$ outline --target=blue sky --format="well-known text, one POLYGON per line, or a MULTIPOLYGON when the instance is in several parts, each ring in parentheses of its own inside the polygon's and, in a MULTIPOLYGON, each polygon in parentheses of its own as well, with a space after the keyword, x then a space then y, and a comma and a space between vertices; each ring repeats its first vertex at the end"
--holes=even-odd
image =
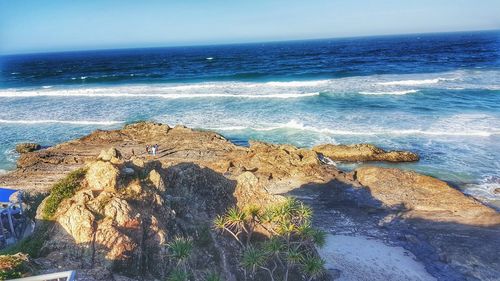
POLYGON ((149 0, 145 1, 113 0, 0 0, 0 53, 15 53, 109 48, 123 48, 248 42, 395 34, 496 29, 500 29, 500 0, 306 0, 253 0, 249 1, 227 0, 149 0))

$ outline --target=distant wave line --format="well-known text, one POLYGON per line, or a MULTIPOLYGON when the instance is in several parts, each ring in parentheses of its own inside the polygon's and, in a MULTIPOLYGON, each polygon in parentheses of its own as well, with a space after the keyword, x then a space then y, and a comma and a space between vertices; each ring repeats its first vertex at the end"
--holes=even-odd
POLYGON ((212 94, 208 93, 196 93, 174 94, 142 94, 120 93, 109 93, 98 91, 87 90, 82 92, 71 90, 73 91, 16 91, 0 92, 0 97, 18 98, 31 97, 98 97, 121 98, 145 98, 143 97, 152 98, 177 99, 200 98, 248 98, 257 99, 270 98, 277 99, 300 98, 306 97, 319 96, 321 92, 301 93, 273 94, 239 94, 217 93, 212 94))
POLYGON ((62 124, 83 125, 105 125, 110 126, 108 125, 122 124, 125 122, 121 121, 98 121, 74 120, 76 121, 70 120, 10 120, 0 119, 0 123, 11 124, 43 124, 58 123, 62 124))

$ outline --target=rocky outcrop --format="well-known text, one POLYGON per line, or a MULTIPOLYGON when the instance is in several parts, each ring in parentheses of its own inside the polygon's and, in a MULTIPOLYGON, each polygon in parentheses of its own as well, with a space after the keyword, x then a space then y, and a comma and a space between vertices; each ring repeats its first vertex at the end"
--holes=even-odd
POLYGON ((371 145, 343 146, 321 145, 312 150, 286 145, 251 142, 249 147, 236 146, 220 135, 212 132, 194 130, 181 126, 171 127, 157 123, 143 122, 128 125, 121 130, 105 131, 98 130, 87 136, 46 149, 20 155, 17 171, 0 176, 0 184, 22 189, 46 191, 59 179, 76 168, 88 167, 81 188, 61 203, 53 219, 49 237, 43 244, 43 257, 36 261, 48 268, 58 265, 63 269, 76 269, 89 280, 111 280, 116 273, 134 278, 138 275, 145 279, 163 279, 172 267, 165 251, 165 244, 177 235, 205 241, 205 245, 197 248, 192 264, 196 280, 201 280, 205 271, 211 269, 224 273, 225 280, 240 280, 244 278, 237 269, 236 259, 238 255, 230 241, 214 240, 215 235, 210 229, 211 220, 229 207, 249 204, 264 205, 283 200, 283 195, 317 186, 316 193, 298 197, 315 207, 321 207, 314 225, 329 230, 343 232, 356 221, 355 231, 366 228, 367 236, 390 230, 380 238, 397 243, 404 240, 420 259, 424 259, 434 275, 452 276, 451 280, 466 280, 467 271, 473 272, 474 278, 488 280, 496 271, 487 269, 486 263, 492 260, 494 247, 482 247, 478 241, 497 236, 498 213, 461 193, 442 181, 413 172, 373 167, 358 168, 354 173, 345 173, 320 161, 318 153, 339 161, 415 161, 419 157, 409 152, 386 152, 371 145), (159 152, 155 157, 145 152, 146 144, 159 144, 159 152), (470 242, 459 237, 481 237, 470 242), (425 247, 421 254, 418 247, 413 244, 425 247))
POLYGON ((19 143, 21 144, 17 144, 15 149, 16 151, 17 152, 22 154, 32 152, 41 149, 41 147, 39 144, 33 143, 19 143))
MULTIPOLYGON (((156 278, 163 279, 174 266, 170 265, 166 249, 166 243, 175 236, 191 237, 195 241, 203 227, 210 227, 210 221, 217 215, 236 203, 233 194, 236 183, 208 170, 193 164, 176 165, 165 169, 157 162, 146 162, 142 169, 130 162, 114 163, 100 159, 88 164, 86 176, 80 189, 71 197, 62 202, 53 218, 52 227, 49 235, 50 239, 44 243, 43 250, 46 254, 45 263, 56 264, 61 268, 81 268, 85 275, 91 275, 93 280, 107 280, 112 272, 149 279, 156 278), (125 168, 133 169, 134 174, 124 173, 125 168), (94 274, 87 268, 98 269, 99 275, 94 274), (103 274, 104 270, 110 273, 103 274)), ((218 252, 207 246, 195 249, 200 260, 194 259, 196 274, 202 275, 206 271, 218 268, 216 262, 218 252)))
POLYGON ((494 210, 485 206, 476 200, 463 194, 459 191, 451 187, 446 183, 435 178, 419 174, 415 172, 391 168, 371 167, 362 167, 355 170, 355 178, 364 186, 369 189, 371 196, 385 205, 391 208, 402 209, 405 218, 414 218, 423 219, 431 221, 450 222, 472 225, 481 225, 488 226, 500 224, 500 215, 494 210))
POLYGON ((369 144, 338 145, 328 144, 321 144, 323 145, 318 145, 312 148, 312 150, 335 161, 347 161, 354 162, 375 161, 398 162, 413 162, 419 160, 419 156, 413 152, 405 151, 386 151, 373 145, 369 144))

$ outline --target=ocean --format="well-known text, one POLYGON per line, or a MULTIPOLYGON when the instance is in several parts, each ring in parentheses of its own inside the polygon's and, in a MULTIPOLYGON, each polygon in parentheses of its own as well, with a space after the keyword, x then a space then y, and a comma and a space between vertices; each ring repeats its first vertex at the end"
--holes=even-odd
MULTIPOLYGON (((96 129, 112 129, 137 120, 153 120, 171 125, 182 124, 191 127, 217 131, 237 144, 246 145, 250 139, 308 147, 322 143, 372 143, 386 149, 411 150, 421 155, 421 162, 398 164, 375 163, 381 165, 414 170, 443 179, 488 204, 500 207, 500 173, 500 31, 410 35, 210 46, 156 48, 13 55, 0 56, 0 172, 14 169, 17 156, 14 149, 16 143, 29 141, 49 146, 85 135, 96 129)), ((342 169, 350 170, 361 164, 337 164, 342 169)))

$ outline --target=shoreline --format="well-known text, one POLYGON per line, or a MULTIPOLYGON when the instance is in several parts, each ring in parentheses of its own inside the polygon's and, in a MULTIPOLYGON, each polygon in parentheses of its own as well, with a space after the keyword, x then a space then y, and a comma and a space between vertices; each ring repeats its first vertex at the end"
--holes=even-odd
MULTIPOLYGON (((480 186, 489 183, 484 183, 482 178, 475 178, 468 181, 453 180, 444 178, 439 176, 448 171, 440 171, 436 173, 430 172, 424 168, 414 167, 415 163, 390 163, 382 161, 364 162, 354 162, 332 161, 331 165, 340 170, 346 173, 351 172, 360 167, 368 165, 373 165, 382 167, 395 168, 409 170, 441 179, 457 190, 468 196, 480 201, 484 204, 500 212, 500 196, 495 197, 495 189, 500 188, 500 186, 490 188, 493 193, 486 195, 484 190, 479 190, 475 192, 467 192, 467 188, 480 186), (409 165, 411 167, 405 167, 409 165)), ((16 162, 8 161, 11 165, 11 169, 0 169, 0 177, 15 171, 17 170, 16 164, 20 154, 13 149, 8 154, 16 154, 15 158, 16 162)), ((228 137, 227 139, 236 145, 244 147, 250 147, 249 143, 253 139, 246 139, 232 138, 228 137)), ((108 129, 108 125, 104 130, 115 130, 127 125, 143 122, 156 122, 154 121, 133 121, 131 122, 125 122, 113 125, 108 129)), ((201 128, 194 128, 201 132, 214 133, 218 133, 217 130, 201 128)), ((49 146, 45 146, 41 149, 45 149, 58 146, 59 144, 72 141, 72 139, 49 146)), ((301 148, 310 149, 313 147, 307 146, 301 148)), ((82 138, 88 134, 82 134, 82 138)), ((287 143, 275 143, 279 145, 287 143)))

